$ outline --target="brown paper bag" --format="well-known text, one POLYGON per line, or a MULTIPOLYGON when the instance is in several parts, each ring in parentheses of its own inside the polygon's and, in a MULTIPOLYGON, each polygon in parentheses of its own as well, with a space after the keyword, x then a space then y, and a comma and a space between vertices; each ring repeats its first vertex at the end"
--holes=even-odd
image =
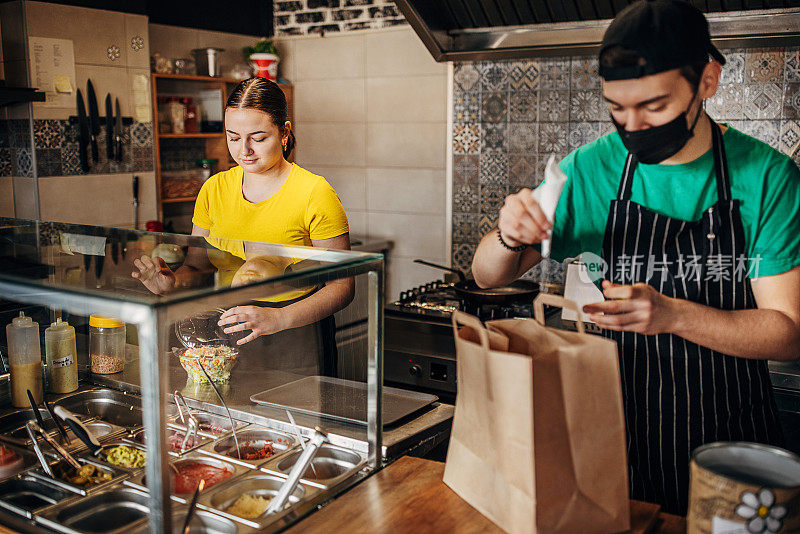
POLYGON ((511 319, 490 321, 485 328, 476 317, 459 312, 453 314, 457 360, 457 400, 443 481, 466 501, 508 533, 533 532, 597 533, 626 531, 629 527, 628 473, 623 410, 616 345, 613 341, 584 333, 579 321, 580 333, 544 327, 543 304, 577 308, 573 302, 543 293, 534 302, 536 319, 511 319), (466 326, 458 331, 458 323, 466 326))

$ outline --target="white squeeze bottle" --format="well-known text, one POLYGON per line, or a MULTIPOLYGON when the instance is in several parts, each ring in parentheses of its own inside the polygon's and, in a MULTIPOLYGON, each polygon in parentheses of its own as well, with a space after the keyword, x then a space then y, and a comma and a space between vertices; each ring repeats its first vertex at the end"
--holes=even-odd
POLYGON ((75 329, 59 318, 45 330, 46 369, 48 386, 50 393, 67 393, 76 390, 78 385, 76 342, 75 329))
POLYGON ((30 406, 26 391, 30 390, 37 404, 43 401, 42 369, 41 352, 39 338, 39 325, 21 311, 19 317, 14 318, 11 324, 6 327, 11 380, 11 386, 12 404, 16 407, 24 408, 30 406))

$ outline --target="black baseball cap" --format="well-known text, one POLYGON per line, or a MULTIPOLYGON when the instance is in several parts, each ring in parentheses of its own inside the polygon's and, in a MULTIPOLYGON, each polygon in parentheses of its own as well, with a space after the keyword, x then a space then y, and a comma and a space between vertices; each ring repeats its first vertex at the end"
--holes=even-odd
POLYGON ((614 19, 606 30, 601 44, 600 57, 611 47, 620 47, 638 54, 639 60, 636 64, 617 67, 599 65, 599 74, 606 81, 638 78, 690 65, 706 62, 709 55, 724 66, 725 58, 711 42, 708 22, 702 12, 687 1, 681 0, 640 0, 624 8, 614 19))

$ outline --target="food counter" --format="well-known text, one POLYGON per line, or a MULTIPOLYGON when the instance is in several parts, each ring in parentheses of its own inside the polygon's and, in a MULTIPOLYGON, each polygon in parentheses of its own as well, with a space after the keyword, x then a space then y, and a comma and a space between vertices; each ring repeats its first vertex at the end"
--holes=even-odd
MULTIPOLYGON (((0 482, 0 522, 23 531, 110 532, 167 531, 168 525, 183 518, 195 487, 204 478, 206 486, 197 499, 198 512, 192 523, 225 532, 274 531, 289 525, 381 468, 384 458, 443 439, 453 407, 432 403, 412 413, 402 414, 397 424, 384 430, 381 375, 383 259, 382 255, 273 245, 0 218, 0 293, 3 299, 38 308, 42 328, 59 317, 83 326, 90 315, 106 316, 137 327, 137 341, 127 345, 123 372, 106 375, 91 374, 86 344, 78 340, 77 361, 82 384, 76 392, 44 395, 47 402, 73 412, 100 440, 95 454, 70 431, 61 445, 76 457, 82 469, 65 470, 50 444, 36 439, 57 480, 48 476, 29 451, 33 441, 24 431, 32 410, 9 406, 6 384, 0 384, 0 440, 25 460, 25 471, 0 482), (308 293, 326 282, 344 277, 362 278, 369 290, 365 310, 342 310, 367 319, 368 336, 362 345, 350 345, 348 358, 363 358, 367 382, 313 373, 294 365, 308 349, 314 330, 300 328, 268 337, 283 341, 237 345, 214 331, 237 356, 225 360, 216 384, 226 409, 211 384, 192 381, 187 371, 193 348, 175 326, 217 309, 257 303, 276 308, 282 295, 308 293), (159 244, 176 251, 200 250, 217 269, 213 274, 181 282, 174 291, 158 296, 130 277, 132 258, 153 254, 159 244), (262 509, 284 484, 310 436, 325 441, 281 512, 267 513, 262 509), (300 405, 285 401, 297 423, 293 427, 280 399, 259 407, 250 397, 297 385, 310 379, 318 388, 304 389, 300 405), (266 258, 281 269, 234 287, 225 278, 252 258, 266 258), (328 417, 343 412, 352 420, 328 417)), ((47 411, 39 407, 45 432, 54 440, 61 440, 47 411)), ((223 351, 213 350, 215 360, 193 358, 210 366, 223 351)), ((192 342, 211 339, 194 331, 192 342)))
MULTIPOLYGON (((484 534, 504 532, 443 484, 444 463, 404 456, 317 513, 303 520, 288 530, 288 534, 326 534, 330 532, 363 532, 399 534, 425 532, 450 532, 484 534)), ((658 505, 631 500, 631 534, 681 534, 686 532, 685 520, 679 517, 661 513, 658 505)))

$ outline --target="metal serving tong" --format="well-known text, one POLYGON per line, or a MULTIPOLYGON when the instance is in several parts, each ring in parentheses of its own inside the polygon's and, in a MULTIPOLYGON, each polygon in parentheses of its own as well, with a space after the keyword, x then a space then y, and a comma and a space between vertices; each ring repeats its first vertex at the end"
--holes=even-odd
POLYGON ((37 423, 31 420, 26 423, 26 429, 33 442, 34 450, 41 464, 43 461, 43 467, 45 471, 50 477, 54 477, 52 471, 44 460, 44 456, 35 438, 35 434, 39 434, 46 442, 75 469, 80 469, 81 465, 71 456, 69 452, 65 449, 54 439, 37 423))
MULTIPOLYGON (((26 390, 27 396, 36 421, 41 429, 45 429, 45 424, 40 412, 37 404, 30 390, 26 390)), ((66 431, 55 416, 52 411, 48 403, 44 401, 45 406, 50 414, 51 418, 52 418, 61 438, 62 444, 67 444, 69 442, 66 431)))
POLYGON ((54 409, 55 414, 66 422, 72 431, 87 447, 93 456, 99 456, 102 448, 98 440, 76 415, 62 407, 57 405, 54 409))
POLYGON ((217 396, 220 400, 226 411, 230 421, 237 452, 237 458, 241 459, 241 453, 237 435, 235 422, 226 403, 215 384, 213 382, 211 378, 203 366, 201 359, 198 359, 198 364, 217 396))
POLYGON ((32 443, 32 447, 45 473, 52 478, 55 478, 51 468, 39 445, 36 434, 41 429, 35 421, 31 420, 26 423, 25 428, 32 443))
POLYGON ((294 465, 288 475, 287 479, 282 486, 271 502, 266 512, 270 514, 279 512, 283 510, 290 496, 295 490, 302 476, 305 472, 312 460, 318 449, 323 443, 328 441, 327 434, 316 426, 307 446, 294 465))
POLYGON ((199 423, 194 415, 191 411, 185 399, 179 391, 176 389, 173 395, 178 410, 179 416, 182 422, 186 427, 183 440, 181 444, 181 454, 188 448, 188 443, 197 443, 197 435, 199 428, 199 423), (186 410, 186 414, 184 416, 184 409, 186 410))
POLYGON ((51 417, 61 438, 63 444, 69 444, 69 438, 67 432, 59 418, 56 415, 53 409, 46 399, 42 400, 44 405, 51 417))
MULTIPOLYGON (((287 408, 286 412, 293 432, 300 443, 302 450, 305 451, 307 446, 293 417, 290 411, 287 408)), ((312 462, 310 466, 315 476, 316 476, 316 471, 312 462)))

